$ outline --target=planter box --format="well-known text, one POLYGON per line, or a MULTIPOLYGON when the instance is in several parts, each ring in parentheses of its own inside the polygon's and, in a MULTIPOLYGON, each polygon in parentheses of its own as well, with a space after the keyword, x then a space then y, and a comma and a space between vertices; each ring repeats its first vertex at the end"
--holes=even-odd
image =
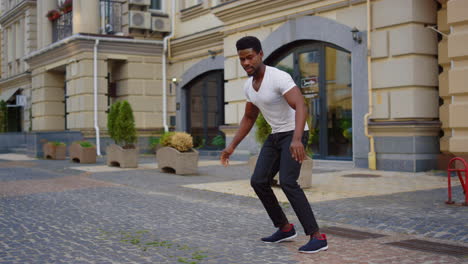
MULTIPOLYGON (((307 159, 302 162, 302 164, 300 174, 298 179, 298 183, 301 187, 303 189, 310 188, 312 185, 312 177, 313 161, 310 157, 306 157, 307 159)), ((248 164, 250 173, 253 174, 256 164, 258 157, 258 155, 256 155, 249 158, 248 164)), ((279 173, 277 173, 274 177, 280 185, 279 178, 279 173)))
POLYGON ((199 153, 194 149, 188 152, 180 152, 174 148, 168 147, 163 147, 158 149, 156 155, 156 160, 158 164, 158 168, 163 172, 167 172, 174 169, 176 175, 177 174, 181 175, 188 174, 196 174, 198 170, 198 165, 199 153))
POLYGON ((138 166, 138 162, 139 152, 138 148, 132 149, 124 149, 116 144, 112 144, 106 148, 107 158, 107 165, 110 166, 118 166, 121 168, 137 168, 138 166))
POLYGON ((95 146, 91 147, 83 147, 78 143, 74 143, 69 147, 70 160, 74 162, 83 163, 96 163, 97 154, 96 153, 96 148, 95 146))
POLYGON ((66 145, 61 145, 57 146, 54 144, 50 142, 48 142, 43 144, 43 150, 44 156, 42 156, 46 159, 61 160, 65 160, 66 158, 66 145))

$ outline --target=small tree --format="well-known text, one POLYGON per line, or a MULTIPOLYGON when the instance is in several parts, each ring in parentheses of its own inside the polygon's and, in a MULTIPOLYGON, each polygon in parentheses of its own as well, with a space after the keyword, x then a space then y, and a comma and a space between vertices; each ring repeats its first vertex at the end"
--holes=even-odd
POLYGON ((133 111, 130 105, 127 101, 123 101, 120 106, 119 112, 117 118, 115 126, 115 131, 116 131, 121 142, 124 148, 135 148, 134 143, 136 143, 137 139, 135 124, 134 118, 133 111))
POLYGON ((112 104, 109 111, 107 124, 109 136, 114 140, 116 144, 120 144, 121 140, 119 137, 118 133, 116 133, 116 121, 118 117, 120 109, 121 102, 119 101, 113 104, 112 104))

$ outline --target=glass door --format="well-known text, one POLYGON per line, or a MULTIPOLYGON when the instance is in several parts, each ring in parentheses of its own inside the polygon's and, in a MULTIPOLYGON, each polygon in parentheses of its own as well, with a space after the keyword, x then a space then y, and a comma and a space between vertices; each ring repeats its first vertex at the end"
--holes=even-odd
POLYGON ((351 74, 351 58, 350 53, 324 43, 310 43, 303 45, 297 46, 287 51, 277 60, 272 65, 291 74, 304 96, 308 109, 308 122, 310 130, 308 149, 316 159, 352 159, 352 133, 351 74))

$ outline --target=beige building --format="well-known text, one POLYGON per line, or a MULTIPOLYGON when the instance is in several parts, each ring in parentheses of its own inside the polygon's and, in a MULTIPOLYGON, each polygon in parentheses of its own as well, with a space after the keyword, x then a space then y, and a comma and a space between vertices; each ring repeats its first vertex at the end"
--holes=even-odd
MULTIPOLYGON (((16 94, 26 95, 26 104, 19 108, 21 131, 78 131, 88 138, 106 138, 107 106, 116 100, 129 100, 134 110, 141 144, 146 144, 148 137, 156 135, 169 128, 191 132, 197 145, 207 150, 219 149, 223 139, 230 143, 242 117, 245 105, 242 87, 247 77, 238 62, 235 43, 241 36, 254 35, 262 41, 266 63, 289 72, 305 96, 309 110, 311 133, 310 143, 315 159, 350 160, 358 167, 368 167, 386 170, 421 171, 437 168, 437 160, 445 167, 447 158, 468 153, 468 121, 465 117, 468 104, 466 72, 468 68, 468 0, 245 0, 183 0, 73 1, 73 10, 50 22, 45 14, 63 4, 55 0, 26 1, 2 1, 2 13, 0 17, 2 45, 1 97, 15 106, 16 94), (168 37, 167 54, 164 50, 164 37, 168 37), (24 38, 22 46, 15 45, 24 38)), ((236 151, 237 155, 245 157, 259 150, 252 134, 236 151)))

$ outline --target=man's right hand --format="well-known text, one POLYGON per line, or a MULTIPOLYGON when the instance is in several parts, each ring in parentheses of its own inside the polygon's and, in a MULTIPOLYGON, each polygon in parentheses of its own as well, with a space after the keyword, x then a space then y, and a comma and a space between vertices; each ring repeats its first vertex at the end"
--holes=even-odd
POLYGON ((226 167, 229 165, 229 160, 230 154, 231 156, 234 151, 234 148, 233 148, 230 146, 226 148, 221 152, 220 158, 221 164, 226 167))

